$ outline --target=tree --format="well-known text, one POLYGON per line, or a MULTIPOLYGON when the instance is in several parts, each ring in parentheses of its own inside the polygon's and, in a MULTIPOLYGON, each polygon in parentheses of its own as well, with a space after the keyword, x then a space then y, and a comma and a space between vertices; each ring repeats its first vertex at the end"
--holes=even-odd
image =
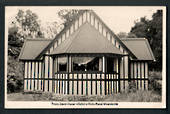
POLYGON ((19 10, 17 16, 15 17, 16 19, 16 24, 20 25, 19 26, 19 31, 21 35, 22 33, 23 37, 23 38, 30 37, 38 37, 36 36, 40 37, 42 34, 40 28, 40 23, 39 23, 37 14, 33 13, 31 10, 27 10, 24 12, 23 10, 19 10))
POLYGON ((120 38, 136 38, 136 35, 132 33, 121 32, 116 35, 120 38))
POLYGON ((63 20, 63 24, 64 26, 65 27, 77 17, 77 15, 78 15, 82 12, 86 10, 71 9, 68 10, 66 9, 63 10, 61 10, 58 12, 58 16, 63 20))
POLYGON ((128 36, 126 32, 120 32, 116 35, 120 38, 127 38, 127 36, 128 36))
POLYGON ((142 17, 138 23, 136 20, 135 25, 135 26, 131 28, 131 29, 130 33, 133 34, 134 34, 138 37, 147 37, 148 28, 149 26, 148 27, 149 22, 150 21, 145 18, 147 17, 142 17))
POLYGON ((40 30, 40 25, 38 20, 38 16, 34 13, 32 11, 28 10, 24 12, 23 10, 19 10, 16 16, 8 28, 8 67, 7 82, 8 92, 15 92, 21 90, 23 86, 23 75, 24 69, 23 63, 18 61, 18 57, 20 53, 22 45, 23 45, 24 39, 28 38, 41 37, 42 35, 41 28, 40 30))
POLYGON ((135 34, 138 37, 143 37, 147 38, 151 46, 151 48, 153 51, 154 55, 156 59, 156 62, 150 64, 151 67, 157 70, 161 70, 162 68, 162 10, 157 10, 157 12, 152 15, 152 19, 150 20, 148 20, 144 17, 141 18, 139 22, 135 22, 134 28, 133 26, 130 32, 131 33, 135 34))
POLYGON ((18 10, 18 12, 14 19, 10 24, 8 33, 9 37, 9 41, 15 39, 14 37, 10 38, 10 36, 15 36, 13 35, 17 36, 18 41, 19 40, 23 40, 27 38, 29 38, 42 37, 43 35, 40 28, 40 22, 39 22, 37 14, 34 13, 30 10, 22 11, 24 10, 18 10), (13 32, 10 31, 15 31, 15 33, 13 32))
POLYGON ((55 38, 56 35, 63 29, 63 25, 60 25, 62 24, 56 21, 54 22, 47 22, 45 26, 41 28, 43 29, 41 29, 43 32, 43 34, 45 38, 55 38))
POLYGON ((24 39, 28 38, 41 37, 42 37, 42 33, 40 29, 40 25, 39 23, 37 14, 34 13, 30 10, 26 10, 25 12, 22 10, 18 10, 18 12, 13 21, 11 22, 9 27, 8 28, 8 54, 15 57, 18 57, 22 46, 24 41, 24 39))

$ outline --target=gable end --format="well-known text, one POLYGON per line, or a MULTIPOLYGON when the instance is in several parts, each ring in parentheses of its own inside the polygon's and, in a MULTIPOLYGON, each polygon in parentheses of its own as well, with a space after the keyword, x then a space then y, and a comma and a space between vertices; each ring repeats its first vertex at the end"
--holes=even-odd
POLYGON ((52 50, 62 43, 65 39, 67 39, 69 35, 70 35, 77 30, 80 26, 86 22, 88 22, 93 26, 113 44, 121 51, 126 54, 128 54, 134 59, 136 59, 136 57, 122 42, 109 28, 94 12, 90 10, 85 10, 81 12, 80 12, 69 25, 62 30, 51 42, 36 58, 37 59, 38 59, 43 56, 42 55, 46 53, 47 55, 47 52, 51 52, 51 50, 52 50))

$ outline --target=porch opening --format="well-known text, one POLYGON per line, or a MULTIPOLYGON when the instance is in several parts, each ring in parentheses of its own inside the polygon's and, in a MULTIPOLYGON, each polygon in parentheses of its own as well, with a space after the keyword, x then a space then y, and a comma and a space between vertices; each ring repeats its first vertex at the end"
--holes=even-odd
POLYGON ((76 56, 72 56, 68 55, 70 56, 53 56, 55 68, 54 73, 54 86, 53 86, 55 91, 54 92, 59 94, 84 95, 105 95, 119 92, 120 79, 119 76, 120 76, 119 71, 120 57, 98 56, 80 56, 82 55, 76 56))

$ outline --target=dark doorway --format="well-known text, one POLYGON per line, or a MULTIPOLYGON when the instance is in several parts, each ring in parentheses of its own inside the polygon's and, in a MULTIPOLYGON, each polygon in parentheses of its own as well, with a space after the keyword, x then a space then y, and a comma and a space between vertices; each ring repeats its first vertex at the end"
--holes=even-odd
POLYGON ((109 73, 114 73, 114 58, 112 57, 108 57, 106 61, 106 72, 109 73))

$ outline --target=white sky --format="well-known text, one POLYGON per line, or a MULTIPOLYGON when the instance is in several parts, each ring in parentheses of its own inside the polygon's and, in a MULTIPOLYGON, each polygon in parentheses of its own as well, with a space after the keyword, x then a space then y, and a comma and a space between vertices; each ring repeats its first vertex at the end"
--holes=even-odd
POLYGON ((43 26, 47 22, 51 22, 59 20, 56 14, 60 9, 90 9, 94 10, 97 14, 106 24, 112 30, 116 33, 123 32, 129 32, 132 26, 134 26, 134 21, 138 19, 140 19, 140 17, 142 17, 146 16, 146 18, 151 19, 152 14, 156 12, 156 10, 161 9, 164 7, 156 6, 158 7, 148 6, 115 6, 93 7, 85 6, 81 7, 75 6, 72 7, 68 6, 9 6, 5 8, 6 12, 6 16, 8 20, 9 21, 10 21, 14 18, 20 8, 21 9, 25 10, 29 9, 34 12, 39 16, 39 20, 41 20, 43 26))

